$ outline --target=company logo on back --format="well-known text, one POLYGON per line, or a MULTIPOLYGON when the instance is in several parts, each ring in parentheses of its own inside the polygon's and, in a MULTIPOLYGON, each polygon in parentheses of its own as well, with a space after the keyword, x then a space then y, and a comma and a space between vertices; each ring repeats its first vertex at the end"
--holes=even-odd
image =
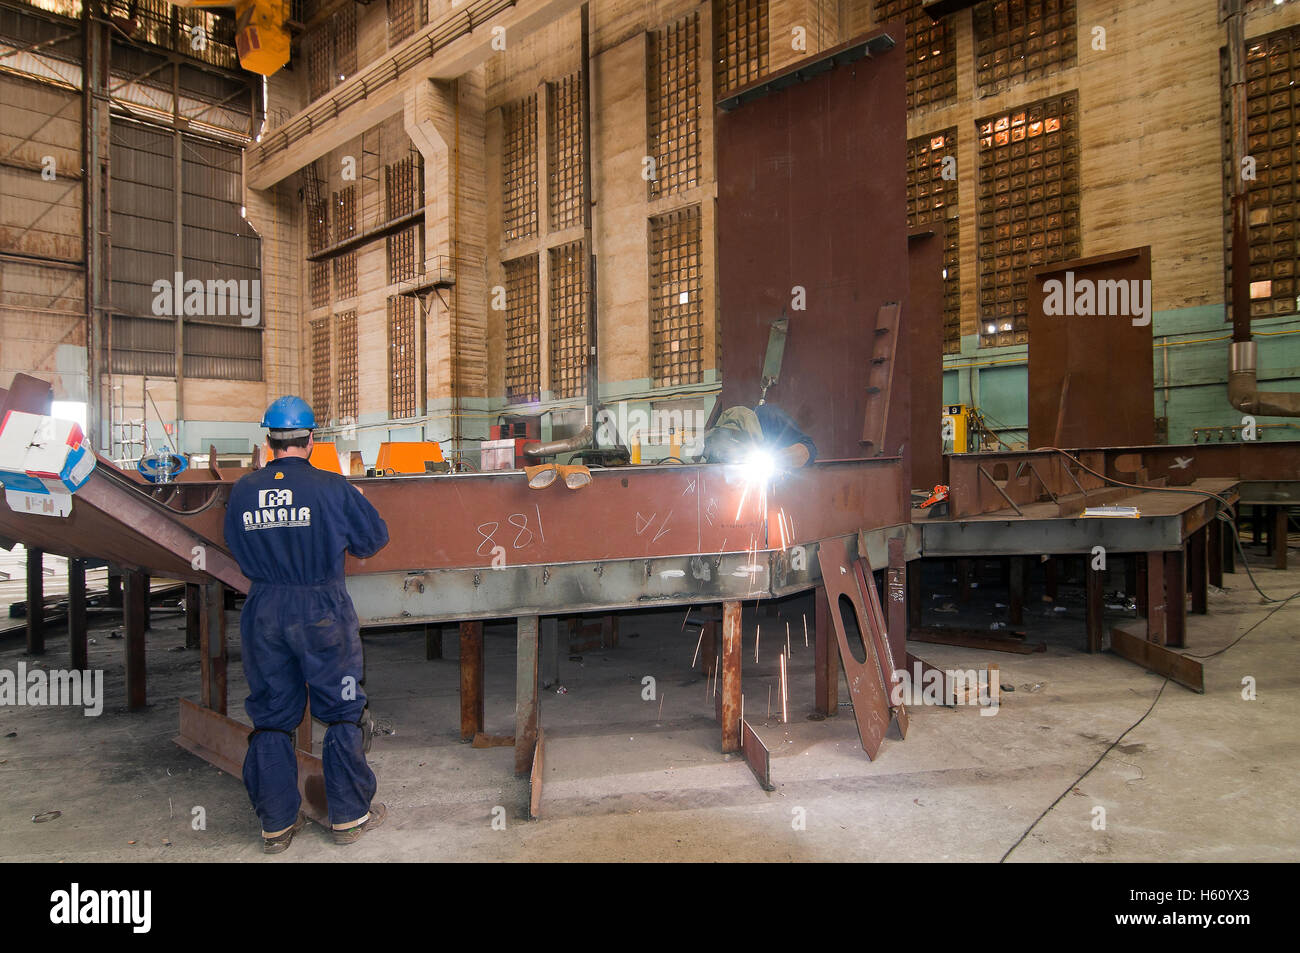
POLYGON ((245 531, 289 527, 306 527, 311 525, 311 512, 308 506, 293 506, 293 490, 286 488, 258 490, 258 505, 256 509, 243 511, 242 518, 245 531))

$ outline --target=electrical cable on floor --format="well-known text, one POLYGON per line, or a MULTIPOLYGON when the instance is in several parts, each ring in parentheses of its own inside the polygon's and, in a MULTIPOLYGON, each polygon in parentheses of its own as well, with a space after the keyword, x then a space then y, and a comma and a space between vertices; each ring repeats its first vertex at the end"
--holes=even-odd
POLYGON ((1170 680, 1167 676, 1146 712, 1114 741, 1109 746, 1099 757, 1048 806, 1022 834, 1017 840, 1000 858, 999 863, 1003 863, 1052 809, 1098 766, 1102 761, 1128 734, 1142 723, 1149 715, 1162 695, 1170 680))
MULTIPOLYGON (((1167 676, 1147 711, 1132 725, 1108 746, 1092 765, 1073 782, 1047 807, 1002 856, 998 863, 1004 862, 1051 810, 1095 769, 1104 759, 1126 736, 1143 722, 1155 708, 1170 680, 1167 676)), ((1253 631, 1266 622, 1300 595, 1298 591, 1285 599, 1279 600, 1265 596, 1256 584, 1255 588, 1266 600, 1277 603, 1264 617, 1258 620, 1232 642, 1220 649, 1207 655, 1194 655, 1183 653, 1185 657, 1197 659, 1209 659, 1225 653, 1240 642, 1253 631)), ((1241 550, 1240 538, 1236 537, 1237 547, 1241 550)), ((1242 551, 1243 564, 1246 558, 1242 551)))

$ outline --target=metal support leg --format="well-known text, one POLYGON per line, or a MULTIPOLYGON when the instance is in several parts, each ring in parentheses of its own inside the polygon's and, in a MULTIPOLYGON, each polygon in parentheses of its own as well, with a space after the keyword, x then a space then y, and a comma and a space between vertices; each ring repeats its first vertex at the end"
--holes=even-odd
POLYGON ((909 568, 907 574, 907 610, 908 629, 920 628, 922 624, 922 609, 921 570, 922 564, 920 560, 916 560, 909 568))
POLYGON ((125 574, 124 613, 124 634, 127 707, 130 711, 142 710, 147 704, 145 644, 145 634, 147 627, 145 609, 147 602, 147 577, 142 573, 132 571, 125 574))
POLYGON ((971 595, 971 586, 973 571, 973 560, 968 558, 957 559, 957 573, 959 589, 959 602, 964 603, 969 602, 971 595))
POLYGON ((43 553, 40 549, 28 548, 26 552, 26 634, 27 654, 40 655, 45 652, 44 635, 43 559, 43 553))
POLYGON ((1205 529, 1206 535, 1205 542, 1208 585, 1218 588, 1223 588, 1223 547, 1224 523, 1216 518, 1211 520, 1205 529))
POLYGON ((185 648, 190 649, 199 649, 201 642, 201 585, 194 583, 186 583, 185 588, 185 607, 186 635, 185 648))
POLYGON ((830 616, 829 602, 825 588, 820 586, 815 589, 815 679, 814 712, 825 717, 834 716, 838 710, 838 695, 840 672, 838 646, 830 616))
POLYGON ((427 623, 424 627, 426 660, 436 660, 443 658, 442 628, 440 623, 427 623))
POLYGON ((1202 527, 1189 538, 1187 544, 1187 577, 1191 598, 1191 611, 1196 614, 1206 614, 1208 610, 1208 570, 1207 563, 1208 551, 1212 548, 1207 542, 1210 527, 1202 527))
POLYGON ((1058 598, 1058 562, 1055 557, 1049 555, 1043 564, 1044 572, 1044 585, 1045 595, 1049 601, 1055 603, 1058 598))
POLYGON ((1224 571, 1235 574, 1235 562, 1239 537, 1238 529, 1235 524, 1223 523, 1221 533, 1223 544, 1222 552, 1224 571))
POLYGON ((522 616, 517 618, 516 689, 515 771, 520 775, 530 774, 537 743, 539 719, 538 652, 538 616, 522 616))
POLYGON ((896 538, 888 540, 888 549, 889 567, 885 575, 885 587, 888 604, 886 613, 888 629, 887 633, 892 655, 895 659, 905 660, 906 654, 907 606, 906 601, 908 572, 903 539, 896 538))
POLYGON ((559 683, 559 660, 560 656, 559 621, 557 617, 551 616, 540 619, 540 669, 543 688, 549 688, 559 683))
POLYGON ((741 622, 741 602, 724 602, 722 641, 721 700, 722 722, 722 751, 726 753, 740 750, 741 744, 740 732, 741 704, 741 666, 742 643, 741 622))
POLYGON ((1009 622, 1013 625, 1024 625, 1024 604, 1026 580, 1028 566, 1026 557, 1013 555, 1010 559, 1009 576, 1009 622))
POLYGON ((1185 634, 1187 607, 1187 591, 1186 562, 1184 550, 1180 549, 1164 553, 1166 605, 1166 645, 1170 647, 1183 647, 1185 643, 1185 634))
POLYGON ((1259 545, 1262 540, 1264 517, 1263 519, 1264 507, 1260 505, 1253 505, 1251 521, 1252 544, 1259 545))
POLYGON ((107 580, 108 606, 114 608, 123 608, 122 574, 120 570, 110 566, 108 570, 107 580))
POLYGON ((460 625, 460 651, 459 655, 461 740, 469 743, 484 728, 484 656, 483 625, 481 621, 462 621, 460 625))
POLYGON ((1166 618, 1165 573, 1164 553, 1159 552, 1151 552, 1146 555, 1146 567, 1147 637, 1149 641, 1162 645, 1166 644, 1166 618))
POLYGON ((84 559, 68 558, 68 625, 70 660, 70 669, 83 671, 88 669, 87 625, 85 563, 84 559))
POLYGON ((1273 518, 1271 535, 1273 542, 1274 568, 1278 570, 1286 570, 1288 561, 1288 545, 1289 507, 1285 505, 1272 506, 1273 518))
POLYGON ((227 663, 228 659, 225 618, 225 587, 222 583, 214 581, 200 585, 200 633, 201 705, 223 715, 227 714, 227 663))
POLYGON ((1103 642, 1104 612, 1104 587, 1107 573, 1103 570, 1093 569, 1090 560, 1085 566, 1087 651, 1093 653, 1101 651, 1103 642))
POLYGON ((1135 591, 1135 599, 1138 615, 1144 617, 1148 617, 1149 581, 1147 571, 1147 555, 1143 553, 1137 553, 1132 555, 1135 565, 1136 586, 1135 591))

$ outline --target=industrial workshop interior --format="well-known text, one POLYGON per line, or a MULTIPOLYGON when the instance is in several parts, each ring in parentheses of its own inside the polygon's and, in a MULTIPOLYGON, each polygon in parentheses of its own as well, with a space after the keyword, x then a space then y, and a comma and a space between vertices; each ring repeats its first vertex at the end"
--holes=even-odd
POLYGON ((284 863, 525 861, 1234 864, 1218 874, 1107 874, 1102 919, 1141 912, 1249 923, 1240 865, 1300 860, 1300 680, 1300 0, 0 0, 0 861, 73 864, 32 916, 59 926, 127 922, 108 895, 118 863, 165 892, 175 863, 242 862, 268 888, 284 863))

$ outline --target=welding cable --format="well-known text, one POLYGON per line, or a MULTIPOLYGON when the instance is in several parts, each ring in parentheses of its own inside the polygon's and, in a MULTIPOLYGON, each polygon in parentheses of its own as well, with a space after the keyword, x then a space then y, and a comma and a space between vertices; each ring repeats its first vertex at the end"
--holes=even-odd
MULTIPOLYGON (((1146 720, 1154 709, 1171 679, 1166 677, 1147 711, 1115 740, 1108 747, 1093 763, 1052 802, 1001 857, 999 863, 1005 862, 1010 855, 1054 807, 1095 769, 1101 762, 1125 737, 1146 720)), ((1201 656, 1184 654, 1187 658, 1208 659, 1223 654, 1239 643, 1249 634, 1270 619, 1300 593, 1300 591, 1284 600, 1273 600, 1279 603, 1262 618, 1258 620, 1232 642, 1213 653, 1201 656)))
POLYGON ((1263 601, 1267 603, 1286 603, 1300 595, 1300 590, 1282 599, 1277 599, 1266 594, 1260 587, 1255 578, 1240 538, 1240 532, 1234 517, 1230 517, 1220 513, 1217 517, 1232 527, 1232 537, 1252 585, 1263 601))
POLYGON ((1001 857, 998 863, 1004 863, 1010 855, 1045 817, 1057 805, 1081 783, 1127 735, 1140 725, 1152 712, 1171 680, 1166 677, 1147 711, 1108 746, 1106 750, 1044 810, 1001 857))

